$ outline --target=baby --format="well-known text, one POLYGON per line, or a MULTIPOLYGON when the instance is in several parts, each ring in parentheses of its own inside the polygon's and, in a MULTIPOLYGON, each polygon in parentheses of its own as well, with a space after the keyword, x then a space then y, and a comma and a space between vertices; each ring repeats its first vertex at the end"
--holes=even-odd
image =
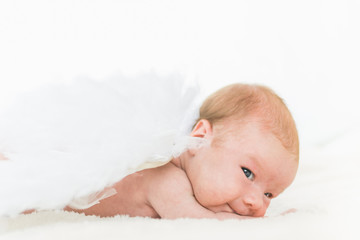
POLYGON ((139 216, 170 219, 179 218, 215 218, 220 219, 254 217, 262 217, 266 212, 271 200, 283 192, 293 181, 297 171, 299 156, 299 142, 295 123, 289 111, 281 99, 267 87, 257 85, 233 84, 219 90, 207 98, 200 109, 200 116, 193 128, 191 136, 205 139, 208 144, 196 149, 190 149, 166 164, 157 168, 147 169, 129 175, 113 186, 116 190, 117 194, 102 200, 97 204, 85 210, 75 210, 66 206, 65 210, 80 212, 90 215, 97 215, 103 217, 125 214, 131 216, 139 216))

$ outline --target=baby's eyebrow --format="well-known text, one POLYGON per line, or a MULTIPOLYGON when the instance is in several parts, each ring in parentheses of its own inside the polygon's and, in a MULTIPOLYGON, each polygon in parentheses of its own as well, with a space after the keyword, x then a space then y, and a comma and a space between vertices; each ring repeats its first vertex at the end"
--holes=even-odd
POLYGON ((256 168, 262 170, 260 171, 264 171, 265 170, 260 162, 262 161, 258 159, 259 158, 252 155, 247 156, 249 157, 249 158, 254 164, 256 168))

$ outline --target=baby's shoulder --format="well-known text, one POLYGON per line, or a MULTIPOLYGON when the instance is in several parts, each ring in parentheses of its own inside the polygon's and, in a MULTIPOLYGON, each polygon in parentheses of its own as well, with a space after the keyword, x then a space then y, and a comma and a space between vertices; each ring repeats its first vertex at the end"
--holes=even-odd
POLYGON ((189 181, 185 171, 175 165, 171 162, 156 168, 151 169, 147 169, 149 170, 146 174, 148 175, 149 181, 153 181, 157 182, 160 181, 164 181, 169 182, 176 181, 179 183, 178 181, 182 182, 183 181, 189 181))
POLYGON ((191 184, 187 176, 185 171, 170 162, 162 166, 152 169, 148 169, 147 177, 148 188, 151 193, 160 192, 167 192, 176 190, 182 192, 187 192, 192 193, 192 189, 191 184))

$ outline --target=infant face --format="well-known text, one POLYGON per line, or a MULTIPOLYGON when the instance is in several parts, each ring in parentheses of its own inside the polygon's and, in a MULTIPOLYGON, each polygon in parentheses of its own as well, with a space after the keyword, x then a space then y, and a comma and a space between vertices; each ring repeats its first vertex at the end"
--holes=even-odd
MULTIPOLYGON (((255 122, 251 122, 240 128, 233 123, 227 124, 224 128, 234 129, 234 132, 226 136, 224 140, 218 144, 210 144, 201 148, 194 150, 192 157, 187 163, 187 175, 192 185, 195 197, 200 204, 210 210, 217 212, 234 212, 241 215, 260 217, 264 215, 270 203, 271 199, 276 197, 286 189, 292 182, 296 174, 298 164, 293 155, 288 152, 277 138, 270 133, 260 129, 259 124, 255 122)), ((203 130, 204 135, 211 143, 218 132, 209 126, 207 121, 202 120, 204 122, 198 130, 203 130)), ((197 131, 193 131, 194 137, 197 131)))

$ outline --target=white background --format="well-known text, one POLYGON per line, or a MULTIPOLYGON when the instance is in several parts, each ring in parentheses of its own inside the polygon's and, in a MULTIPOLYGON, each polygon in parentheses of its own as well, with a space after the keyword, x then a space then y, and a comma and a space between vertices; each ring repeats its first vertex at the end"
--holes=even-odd
POLYGON ((179 73, 191 80, 199 80, 204 96, 224 85, 235 82, 260 83, 271 87, 285 99, 297 122, 301 140, 302 150, 313 148, 322 149, 329 153, 352 153, 360 150, 358 138, 360 117, 359 105, 360 49, 360 2, 355 0, 314 0, 292 1, 287 0, 233 1, 171 1, 147 0, 112 1, 108 0, 94 1, 80 1, 72 0, 52 1, 0 0, 0 106, 4 106, 18 94, 48 82, 69 82, 80 75, 97 79, 116 74, 134 75, 151 71, 161 75, 179 73))

